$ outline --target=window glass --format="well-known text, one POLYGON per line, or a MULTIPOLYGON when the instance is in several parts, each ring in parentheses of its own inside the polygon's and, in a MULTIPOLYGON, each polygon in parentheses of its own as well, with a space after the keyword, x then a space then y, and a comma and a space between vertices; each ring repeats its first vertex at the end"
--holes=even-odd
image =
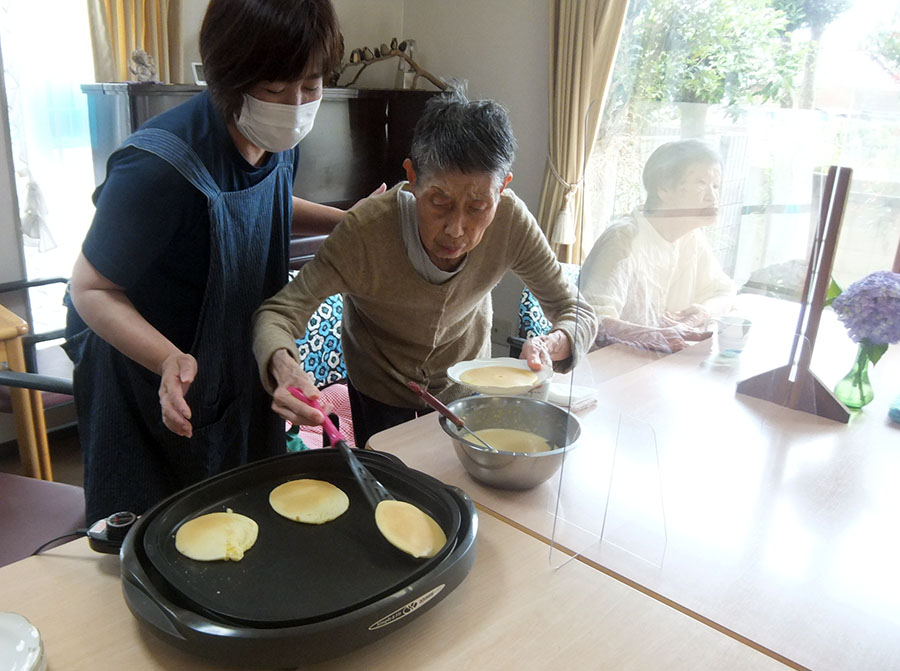
MULTIPOLYGON (((22 223, 26 272, 29 279, 69 275, 93 215, 93 206, 90 198, 94 185, 87 100, 80 86, 94 81, 86 3, 67 0, 0 0, 0 35, 18 201, 22 223)), ((61 303, 61 284, 31 289, 30 294, 35 332, 43 332, 64 325, 64 309, 61 303)))
POLYGON ((854 172, 832 276, 843 287, 873 271, 891 269, 900 239, 900 46, 900 3, 894 0, 635 0, 629 7, 599 131, 585 178, 586 202, 582 255, 587 255, 596 240, 615 222, 645 209, 648 193, 641 176, 650 155, 663 143, 698 137, 722 156, 717 217, 700 228, 723 271, 732 278, 737 289, 795 298, 800 296, 818 219, 823 176, 830 165, 849 166, 854 172))

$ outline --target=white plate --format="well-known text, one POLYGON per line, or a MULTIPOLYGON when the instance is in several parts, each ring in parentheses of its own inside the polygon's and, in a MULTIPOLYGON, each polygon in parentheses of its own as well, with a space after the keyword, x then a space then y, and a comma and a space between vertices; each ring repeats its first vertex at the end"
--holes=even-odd
POLYGON ((455 364, 448 369, 448 377, 455 382, 464 386, 478 393, 504 395, 518 395, 527 393, 541 386, 553 376, 553 369, 544 366, 541 371, 534 371, 537 377, 534 383, 529 385, 521 385, 513 387, 498 387, 474 385, 461 380, 460 376, 467 371, 472 369, 493 366, 499 366, 519 368, 525 370, 531 370, 525 360, 508 357, 478 359, 460 362, 455 364))
POLYGON ((0 612, 0 668, 4 671, 37 671, 44 667, 43 652, 43 647, 39 632, 26 618, 18 614, 9 612, 0 612))

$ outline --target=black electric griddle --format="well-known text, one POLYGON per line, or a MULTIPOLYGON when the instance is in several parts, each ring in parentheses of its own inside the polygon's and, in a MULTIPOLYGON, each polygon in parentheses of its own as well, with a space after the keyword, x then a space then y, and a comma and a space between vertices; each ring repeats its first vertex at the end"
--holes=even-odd
POLYGON ((436 519, 449 541, 434 558, 417 560, 390 545, 376 528, 373 511, 338 450, 320 449, 280 456, 238 468, 191 487, 163 501, 140 518, 121 546, 123 589, 128 606, 139 620, 171 643, 205 657, 255 668, 291 667, 334 657, 385 635, 440 600, 465 578, 474 560, 477 519, 472 501, 461 491, 405 466, 398 458, 382 453, 355 449, 356 455, 397 499, 415 504, 436 519), (200 514, 230 509, 253 518, 260 527, 257 541, 240 562, 198 562, 182 556, 174 546, 175 532, 180 525, 200 514), (283 518, 268 506, 268 493, 283 482, 306 477, 329 481, 342 489, 351 501, 347 513, 324 525, 307 525, 283 518))

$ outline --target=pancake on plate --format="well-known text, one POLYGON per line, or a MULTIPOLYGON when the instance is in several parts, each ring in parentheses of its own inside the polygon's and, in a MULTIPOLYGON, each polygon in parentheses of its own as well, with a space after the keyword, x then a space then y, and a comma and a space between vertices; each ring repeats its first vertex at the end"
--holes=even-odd
POLYGON ((270 492, 269 503, 277 513, 291 520, 309 524, 321 524, 332 521, 344 513, 349 507, 349 499, 345 492, 329 482, 313 479, 298 479, 281 484, 270 492))
POLYGON ((175 539, 176 549, 187 558, 199 561, 214 561, 221 560, 240 561, 244 555, 255 543, 258 535, 258 525, 253 519, 227 509, 227 512, 217 512, 205 514, 190 520, 178 528, 175 539))
POLYGON ((508 387, 533 386, 538 380, 537 374, 530 370, 508 366, 484 366, 467 370, 460 374, 460 380, 475 387, 508 387))
POLYGON ((447 375, 451 380, 477 393, 503 395, 538 394, 540 390, 549 389, 548 383, 554 373, 552 367, 546 365, 539 371, 533 371, 525 360, 508 357, 497 357, 495 358, 482 358, 458 362, 448 368, 447 375))
POLYGON ((375 512, 376 525, 383 535, 392 545, 416 558, 431 558, 447 543, 447 538, 440 526, 426 513, 412 504, 396 500, 386 500, 378 503, 375 512))

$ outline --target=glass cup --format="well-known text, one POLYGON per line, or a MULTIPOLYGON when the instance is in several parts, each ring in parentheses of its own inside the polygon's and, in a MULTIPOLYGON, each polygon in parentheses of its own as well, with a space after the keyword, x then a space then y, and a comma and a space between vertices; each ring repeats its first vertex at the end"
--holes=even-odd
POLYGON ((725 315, 710 319, 710 324, 714 324, 714 349, 720 357, 730 358, 739 356, 745 347, 748 339, 752 322, 747 318, 735 315, 725 315))

